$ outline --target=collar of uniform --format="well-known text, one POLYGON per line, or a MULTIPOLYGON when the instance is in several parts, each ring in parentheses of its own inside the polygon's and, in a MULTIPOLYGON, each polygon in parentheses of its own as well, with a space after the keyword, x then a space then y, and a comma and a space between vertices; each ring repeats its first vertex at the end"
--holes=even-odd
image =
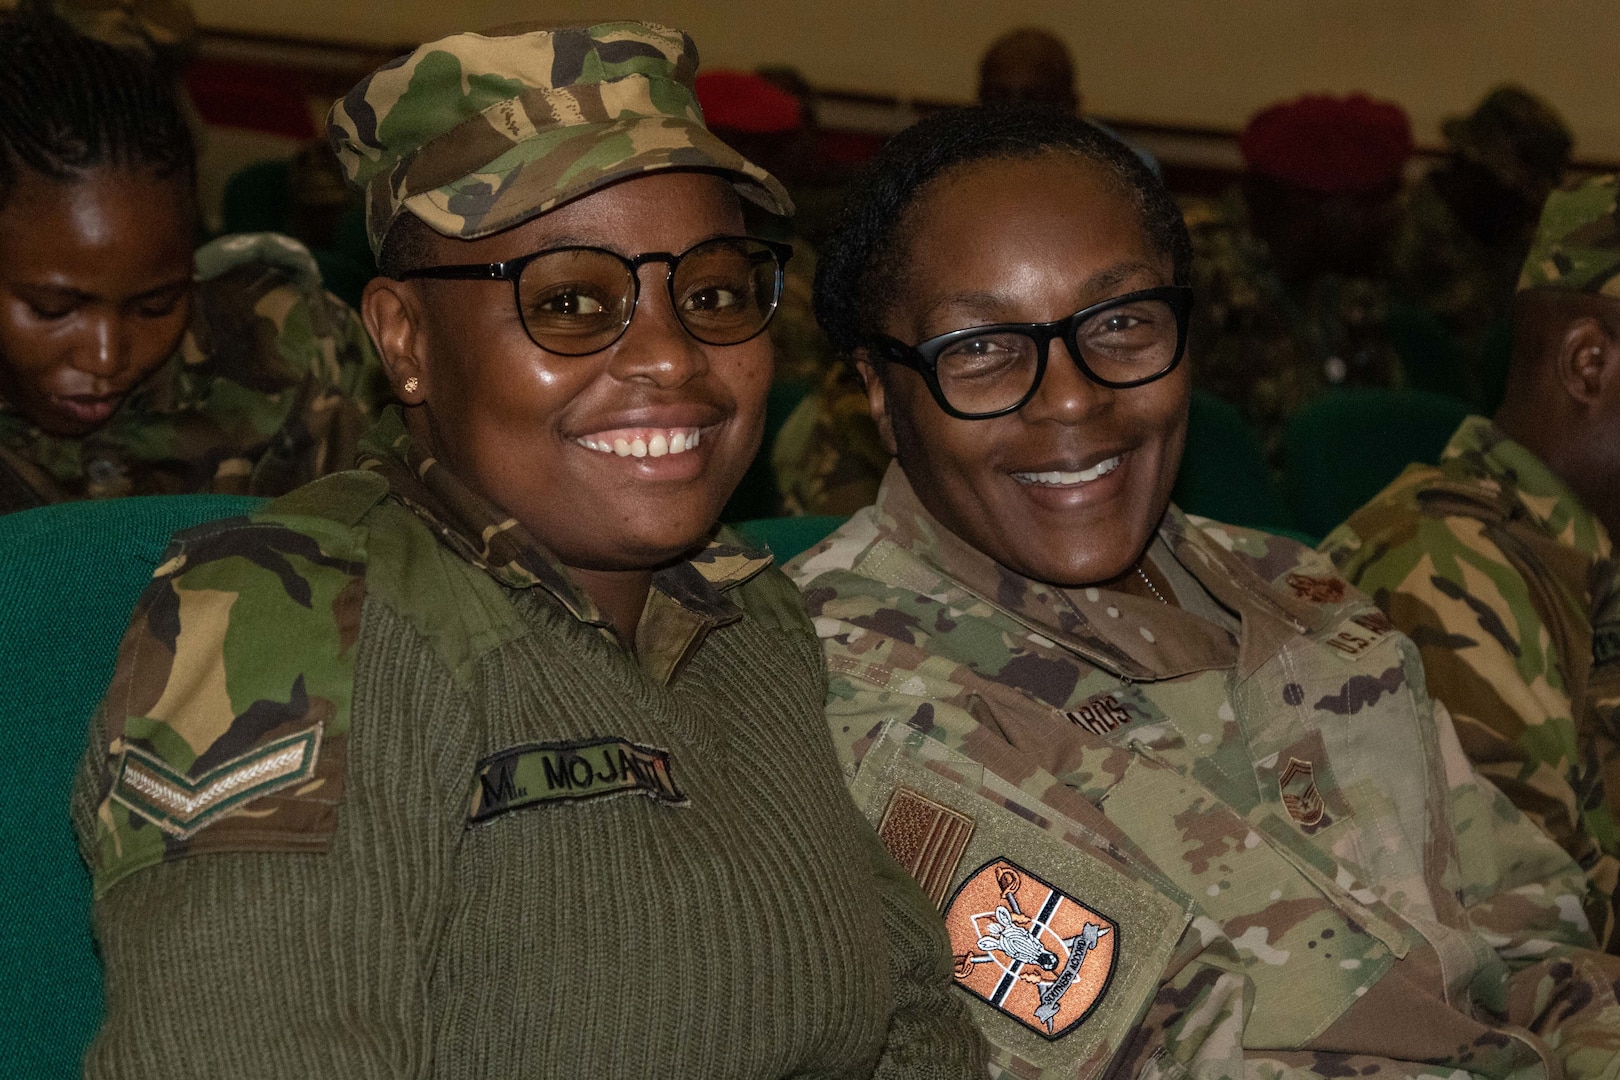
MULTIPOLYGON (((953 587, 965 591, 1032 630, 1122 678, 1145 681, 1234 666, 1233 646, 1225 629, 1188 611, 1130 594, 1100 589, 1061 590, 1008 570, 945 528, 925 510, 897 464, 890 464, 874 506, 879 538, 858 561, 856 572, 941 598, 953 587)), ((1235 663, 1242 672, 1258 666, 1290 636, 1316 629, 1322 618, 1316 611, 1294 612, 1292 605, 1170 507, 1158 535, 1175 560, 1217 600, 1238 614, 1243 632, 1235 663)))
MULTIPOLYGON (((456 553, 509 588, 542 587, 580 621, 610 631, 609 623, 591 599, 571 581, 564 568, 521 524, 468 487, 438 459, 424 453, 406 431, 401 408, 391 405, 361 441, 359 467, 379 472, 389 482, 390 494, 424 521, 456 553)), ((701 642, 708 630, 739 620, 742 612, 723 593, 748 580, 771 563, 770 555, 747 548, 729 536, 716 537, 692 557, 655 572, 649 597, 636 633, 637 653, 644 671, 658 682, 667 682, 701 642)))
POLYGON ((1453 476, 1484 482, 1515 501, 1537 525, 1564 544, 1600 560, 1613 554, 1612 540, 1603 524, 1582 504, 1577 494, 1531 451, 1510 438, 1487 417, 1469 415, 1457 429, 1441 456, 1441 468, 1453 476))

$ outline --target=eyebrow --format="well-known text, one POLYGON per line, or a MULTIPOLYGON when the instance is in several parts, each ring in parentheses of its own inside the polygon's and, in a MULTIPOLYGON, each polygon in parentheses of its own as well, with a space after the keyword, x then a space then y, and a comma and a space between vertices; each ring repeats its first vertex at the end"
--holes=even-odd
MULTIPOLYGON (((1009 295, 980 290, 946 295, 932 303, 921 313, 924 325, 944 310, 951 309, 963 311, 992 322, 1015 298, 1009 295)), ((1137 261, 1115 265, 1097 273, 1083 283, 1080 291, 1084 293, 1102 293, 1114 288, 1135 275, 1145 272, 1155 272, 1160 268, 1149 263, 1137 261)))
MULTIPOLYGON (((20 282, 13 285, 14 289, 47 293, 72 299, 78 301, 94 301, 105 299, 98 294, 92 293, 70 286, 50 283, 28 282, 20 282)), ((139 302, 164 293, 189 287, 193 281, 190 277, 173 280, 143 291, 120 302, 125 303, 139 302)))

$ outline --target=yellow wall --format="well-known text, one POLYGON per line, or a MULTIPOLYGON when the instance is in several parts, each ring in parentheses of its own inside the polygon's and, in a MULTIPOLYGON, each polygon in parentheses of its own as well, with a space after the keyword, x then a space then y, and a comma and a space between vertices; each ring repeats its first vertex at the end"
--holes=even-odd
POLYGON ((790 62, 817 85, 946 99, 966 99, 973 93, 975 58, 996 35, 1017 24, 1045 24, 1061 32, 1075 49, 1088 108, 1103 116, 1234 128, 1263 103, 1304 92, 1364 90, 1402 102, 1411 113, 1420 143, 1437 144, 1441 118, 1469 108, 1492 84, 1509 79, 1522 82, 1557 106, 1576 132, 1578 157, 1620 160, 1620 0, 1001 0, 526 0, 192 0, 203 25, 378 42, 414 42, 444 33, 522 19, 574 22, 626 16, 669 22, 692 32, 708 66, 790 62))

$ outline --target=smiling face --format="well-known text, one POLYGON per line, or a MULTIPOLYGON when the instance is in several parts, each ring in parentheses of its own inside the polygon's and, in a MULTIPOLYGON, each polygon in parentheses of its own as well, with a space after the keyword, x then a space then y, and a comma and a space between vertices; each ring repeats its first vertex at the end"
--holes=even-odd
POLYGON ((190 312, 194 223, 189 183, 143 170, 97 169, 74 181, 57 181, 22 168, 0 211, 0 396, 48 434, 81 437, 104 425, 130 390, 174 353, 183 335, 190 312))
MULTIPOLYGON (((864 363, 874 417, 925 508, 947 528, 1001 564, 1030 578, 1065 586, 1108 582, 1133 568, 1167 507, 1184 443, 1190 376, 1185 362, 1156 382, 1122 391, 1098 386, 1082 375, 1060 340, 1052 342, 1044 380, 1033 398, 1016 413, 985 420, 957 420, 940 409, 917 372, 888 363, 878 379, 864 363)), ((1114 296, 1173 283, 1171 259, 1149 244, 1136 203, 1101 167, 1073 154, 1056 152, 1034 158, 975 162, 947 174, 929 186, 908 211, 900 233, 906 246, 903 281, 883 323, 886 334, 910 345, 961 328, 994 323, 1053 321, 1114 296)))
MULTIPOLYGON (((541 350, 524 329, 508 282, 420 280, 372 283, 365 314, 405 403, 412 435, 433 448, 464 481, 519 520, 567 567, 594 571, 646 570, 669 562, 701 542, 759 447, 773 360, 767 335, 729 347, 703 344, 678 323, 666 286, 667 264, 653 262, 640 268, 640 300, 629 326, 613 345, 587 356, 561 356, 541 350)), ((609 186, 494 236, 466 242, 433 235, 430 262, 443 264, 498 262, 557 246, 595 246, 632 258, 647 252, 681 253, 704 240, 744 232, 740 203, 729 184, 714 175, 670 172, 646 175, 609 186)))

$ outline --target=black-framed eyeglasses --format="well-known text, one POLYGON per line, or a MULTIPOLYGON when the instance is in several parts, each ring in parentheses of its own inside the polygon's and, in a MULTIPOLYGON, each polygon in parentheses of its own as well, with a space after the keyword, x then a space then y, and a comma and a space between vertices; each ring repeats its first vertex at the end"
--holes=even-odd
POLYGON ((1045 373, 1051 340, 1062 339, 1077 366, 1092 382, 1114 389, 1128 389, 1160 379, 1176 367, 1184 355, 1193 290, 1183 286, 1163 286, 1124 294, 1085 308, 1064 319, 1046 323, 1008 323, 971 327, 936 336, 912 346, 880 334, 868 342, 879 357, 919 371, 939 406, 949 415, 962 419, 987 419, 1019 410, 1036 394, 1045 373))
POLYGON ((443 265, 406 271, 401 279, 505 280, 512 282, 517 309, 530 339, 540 348, 559 355, 583 356, 604 350, 618 340, 629 326, 639 300, 639 268, 658 261, 668 266, 666 283, 673 309, 685 330, 698 341, 717 346, 741 344, 762 332, 771 320, 782 295, 785 264, 793 252, 790 245, 750 237, 724 236, 700 242, 682 253, 648 252, 629 258, 605 249, 587 246, 558 247, 491 264, 443 265))

